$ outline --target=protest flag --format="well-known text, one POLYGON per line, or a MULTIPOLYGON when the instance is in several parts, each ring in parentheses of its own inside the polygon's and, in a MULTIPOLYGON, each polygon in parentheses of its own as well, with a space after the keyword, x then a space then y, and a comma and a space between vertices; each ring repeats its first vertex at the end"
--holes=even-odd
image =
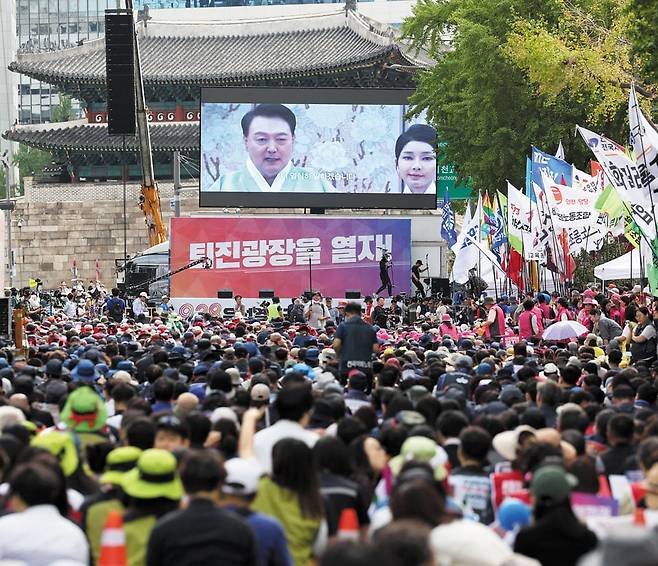
POLYGON ((455 227, 455 217, 449 197, 448 190, 446 190, 442 207, 442 213, 441 236, 444 240, 446 240, 450 249, 454 247, 457 241, 457 237, 455 227))

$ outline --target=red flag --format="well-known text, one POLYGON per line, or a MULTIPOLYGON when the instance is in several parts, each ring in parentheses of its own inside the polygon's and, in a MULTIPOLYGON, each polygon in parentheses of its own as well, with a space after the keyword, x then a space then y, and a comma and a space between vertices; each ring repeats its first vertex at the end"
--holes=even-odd
POLYGON ((96 281, 99 282, 100 282, 101 276, 99 259, 97 258, 96 257, 95 265, 96 277, 96 281))
POLYGON ((77 279, 77 273, 78 275, 77 266, 77 261, 74 257, 72 267, 72 273, 73 279, 77 279))
POLYGON ((510 246, 509 249, 509 263, 507 268, 507 272, 511 281, 522 291, 525 289, 525 285, 523 277, 523 258, 520 253, 510 246))

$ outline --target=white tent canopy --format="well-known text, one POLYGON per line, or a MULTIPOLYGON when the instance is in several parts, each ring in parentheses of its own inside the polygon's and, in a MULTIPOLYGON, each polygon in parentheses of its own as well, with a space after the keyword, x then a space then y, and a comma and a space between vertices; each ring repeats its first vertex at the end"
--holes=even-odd
POLYGON ((643 276, 642 267, 646 273, 646 262, 641 266, 640 252, 640 248, 634 248, 633 250, 619 257, 594 268, 594 273, 595 277, 604 281, 609 281, 619 279, 638 279, 643 276))

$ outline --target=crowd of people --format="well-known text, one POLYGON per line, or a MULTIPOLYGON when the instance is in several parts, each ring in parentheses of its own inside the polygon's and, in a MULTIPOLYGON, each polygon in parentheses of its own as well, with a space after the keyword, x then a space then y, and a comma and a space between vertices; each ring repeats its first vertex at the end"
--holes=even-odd
POLYGON ((64 304, 31 310, 25 321, 26 351, 0 348, 0 558, 34 566, 100 563, 108 516, 119 511, 129 566, 177 565, 414 566, 658 564, 658 536, 653 529, 658 503, 658 370, 656 336, 657 305, 638 288, 591 287, 567 296, 545 293, 465 299, 459 306, 437 296, 424 299, 414 307, 397 300, 333 301, 316 294, 306 304, 300 299, 285 308, 273 299, 261 320, 250 319, 239 298, 229 319, 199 313, 184 321, 162 299, 153 309, 144 296, 126 301, 113 289, 97 310, 67 313, 64 304), (557 324, 583 324, 585 331, 560 341, 543 340, 544 331, 557 324))

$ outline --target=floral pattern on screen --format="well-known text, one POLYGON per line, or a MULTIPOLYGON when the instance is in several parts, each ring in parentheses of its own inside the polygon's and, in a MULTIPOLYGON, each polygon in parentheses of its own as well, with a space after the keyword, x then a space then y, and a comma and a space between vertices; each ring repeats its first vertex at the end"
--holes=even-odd
MULTIPOLYGON (((422 116, 405 123, 404 115, 408 107, 397 105, 285 104, 295 114, 297 122, 294 148, 291 161, 294 166, 312 168, 325 174, 338 193, 400 193, 403 189, 395 167, 395 141, 405 128, 414 123, 426 123, 422 116)), ((221 175, 244 167, 246 155, 240 123, 242 116, 256 105, 252 104, 202 103, 201 159, 201 190, 208 188, 221 175)))

